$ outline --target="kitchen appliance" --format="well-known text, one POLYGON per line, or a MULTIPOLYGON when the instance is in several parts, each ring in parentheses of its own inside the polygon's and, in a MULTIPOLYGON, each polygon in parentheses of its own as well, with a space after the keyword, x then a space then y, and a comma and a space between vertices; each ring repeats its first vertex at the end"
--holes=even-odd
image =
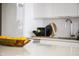
POLYGON ((36 31, 34 29, 33 33, 37 36, 45 36, 45 28, 43 27, 38 27, 36 31))
POLYGON ((36 31, 34 29, 33 33, 37 36, 49 36, 53 37, 55 34, 57 30, 57 27, 55 23, 51 23, 49 24, 45 27, 38 27, 36 31))
POLYGON ((79 40, 79 23, 78 25, 78 30, 76 35, 76 39, 79 40))
POLYGON ((77 36, 77 40, 79 40, 79 32, 78 30, 77 36))

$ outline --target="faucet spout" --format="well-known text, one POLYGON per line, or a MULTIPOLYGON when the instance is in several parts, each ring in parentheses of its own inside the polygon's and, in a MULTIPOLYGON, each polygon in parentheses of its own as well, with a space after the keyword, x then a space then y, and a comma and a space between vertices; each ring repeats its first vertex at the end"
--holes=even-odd
POLYGON ((67 16, 66 21, 67 23, 69 20, 70 24, 70 37, 74 36, 73 35, 72 31, 73 32, 72 20, 68 17, 67 16))
POLYGON ((66 22, 70 21, 71 24, 72 22, 70 18, 69 17, 68 19, 67 17, 66 22))

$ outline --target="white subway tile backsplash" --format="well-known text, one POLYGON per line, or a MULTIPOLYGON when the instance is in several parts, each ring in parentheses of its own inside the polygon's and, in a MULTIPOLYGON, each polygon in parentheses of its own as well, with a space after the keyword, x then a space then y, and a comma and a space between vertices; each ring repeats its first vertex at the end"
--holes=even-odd
MULTIPOLYGON (((49 20, 43 20, 43 26, 45 26, 52 22, 54 22, 57 26, 57 32, 55 36, 58 37, 71 37, 69 36, 70 34, 70 24, 68 22, 66 26, 68 27, 65 27, 66 21, 65 23, 65 19, 59 19, 51 20, 47 19, 49 20)), ((76 34, 79 29, 79 19, 71 19, 72 21, 72 26, 73 30, 72 28, 72 34, 76 35, 76 34)))

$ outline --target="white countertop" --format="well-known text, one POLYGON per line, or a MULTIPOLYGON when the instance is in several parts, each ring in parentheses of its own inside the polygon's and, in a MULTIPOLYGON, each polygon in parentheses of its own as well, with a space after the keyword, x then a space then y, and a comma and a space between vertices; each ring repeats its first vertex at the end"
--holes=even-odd
POLYGON ((32 41, 28 44, 27 44, 23 47, 16 47, 2 46, 0 44, 0 55, 3 56, 55 56, 53 55, 58 56, 56 55, 60 56, 64 56, 62 55, 66 56, 75 55, 79 55, 79 47, 71 47, 67 46, 53 45, 40 44, 36 44, 32 43, 32 41))

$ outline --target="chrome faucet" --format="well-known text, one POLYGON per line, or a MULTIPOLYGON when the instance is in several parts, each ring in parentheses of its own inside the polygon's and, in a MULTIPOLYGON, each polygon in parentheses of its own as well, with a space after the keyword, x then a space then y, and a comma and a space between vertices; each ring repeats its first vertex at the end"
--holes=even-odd
POLYGON ((73 32, 72 34, 73 30, 73 27, 72 22, 69 16, 68 18, 67 16, 66 21, 67 23, 69 20, 70 24, 70 37, 74 37, 73 32))
POLYGON ((71 19, 68 17, 66 20, 66 22, 70 21, 70 23, 72 23, 71 19))

